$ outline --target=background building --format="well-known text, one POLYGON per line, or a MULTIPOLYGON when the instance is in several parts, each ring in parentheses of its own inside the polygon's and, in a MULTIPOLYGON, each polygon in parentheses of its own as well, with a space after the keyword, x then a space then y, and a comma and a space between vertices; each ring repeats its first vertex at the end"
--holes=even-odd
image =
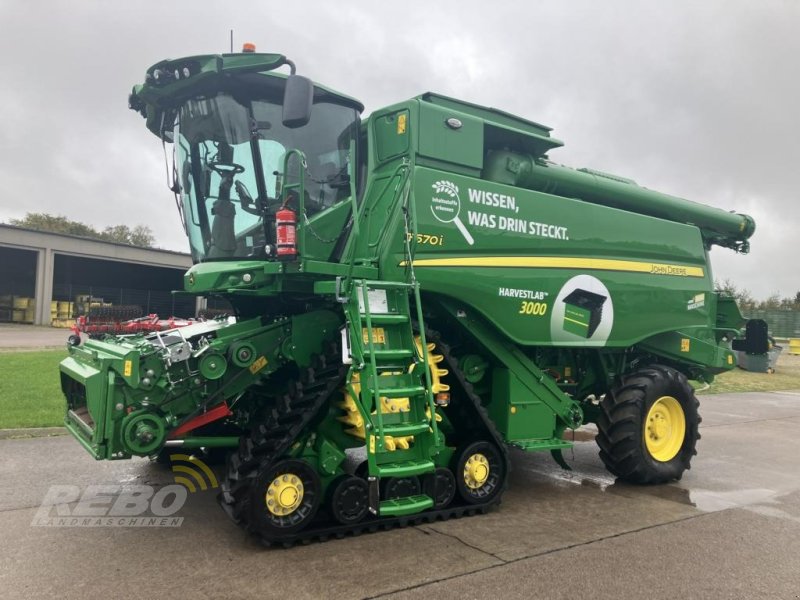
POLYGON ((59 316, 65 314, 66 303, 75 303, 70 307, 71 317, 76 316, 78 297, 91 296, 95 303, 139 306, 143 314, 157 313, 162 317, 193 317, 203 305, 201 299, 171 292, 183 289, 182 276, 192 263, 189 254, 139 247, 62 234, 31 230, 0 223, 0 321, 32 322, 39 325, 48 325, 56 312, 54 302, 61 302, 59 316))

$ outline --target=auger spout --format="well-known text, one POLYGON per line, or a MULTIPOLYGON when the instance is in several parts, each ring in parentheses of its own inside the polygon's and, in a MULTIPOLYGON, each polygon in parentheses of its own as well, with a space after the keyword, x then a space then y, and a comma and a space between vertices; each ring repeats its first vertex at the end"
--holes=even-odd
POLYGON ((726 211, 641 187, 631 180, 588 169, 574 169, 552 163, 544 159, 509 151, 494 151, 489 154, 483 175, 488 180, 561 196, 578 198, 589 202, 668 220, 695 225, 700 228, 705 242, 709 245, 719 245, 745 254, 749 249, 749 239, 755 231, 755 222, 750 216, 726 211))

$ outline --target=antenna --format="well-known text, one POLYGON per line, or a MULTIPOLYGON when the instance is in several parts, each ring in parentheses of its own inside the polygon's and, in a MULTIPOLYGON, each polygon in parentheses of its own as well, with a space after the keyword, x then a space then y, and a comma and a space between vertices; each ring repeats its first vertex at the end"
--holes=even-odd
POLYGON ((233 53, 234 51, 234 39, 233 35, 234 35, 233 29, 231 29, 230 32, 230 52, 233 53))

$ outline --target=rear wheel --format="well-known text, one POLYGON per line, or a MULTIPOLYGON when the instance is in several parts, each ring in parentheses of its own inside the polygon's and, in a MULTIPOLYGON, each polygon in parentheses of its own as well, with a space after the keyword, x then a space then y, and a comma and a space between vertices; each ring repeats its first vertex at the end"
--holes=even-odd
POLYGON ((695 444, 700 437, 698 429, 701 419, 698 412, 699 404, 692 388, 683 374, 668 367, 655 365, 629 376, 620 387, 608 393, 601 404, 602 413, 598 421, 599 432, 596 439, 600 449, 600 456, 609 471, 623 480, 636 483, 661 483, 680 478, 685 470, 689 468, 692 456, 696 454, 695 444))
POLYGON ((471 504, 486 503, 493 499, 502 490, 505 477, 505 471, 502 458, 499 449, 492 443, 485 441, 477 441, 468 445, 457 452, 454 472, 456 481, 456 488, 462 499, 471 504))

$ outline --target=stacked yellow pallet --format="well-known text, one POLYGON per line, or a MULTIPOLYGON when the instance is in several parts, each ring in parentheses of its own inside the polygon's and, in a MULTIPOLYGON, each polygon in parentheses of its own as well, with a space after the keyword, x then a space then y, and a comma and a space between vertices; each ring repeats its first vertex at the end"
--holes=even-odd
POLYGON ((71 328, 75 325, 74 314, 75 303, 66 301, 51 301, 51 326, 59 328, 71 328))
POLYGON ((11 321, 17 323, 33 323, 35 316, 35 299, 27 297, 12 296, 12 308, 11 321))
POLYGON ((75 303, 60 300, 56 301, 50 302, 50 324, 54 327, 60 327, 68 329, 75 325, 75 319, 73 318, 75 314, 75 303))
POLYGON ((76 320, 71 318, 67 319, 63 319, 57 318, 52 320, 51 321, 51 326, 57 328, 65 328, 70 329, 74 327, 76 320))
POLYGON ((59 301, 57 304, 57 311, 58 319, 71 319, 74 315, 74 302, 59 301))

